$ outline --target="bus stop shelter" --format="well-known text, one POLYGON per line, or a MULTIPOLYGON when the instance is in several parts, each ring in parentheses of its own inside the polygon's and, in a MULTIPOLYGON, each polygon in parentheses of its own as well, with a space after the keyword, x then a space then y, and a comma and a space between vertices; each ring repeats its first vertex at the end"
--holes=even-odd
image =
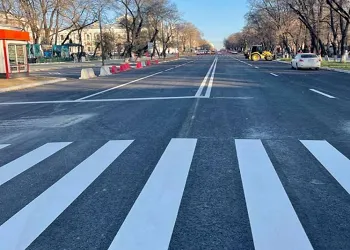
POLYGON ((26 45, 30 40, 29 33, 13 27, 0 27, 0 77, 8 79, 20 75, 29 73, 29 67, 28 63, 26 45))

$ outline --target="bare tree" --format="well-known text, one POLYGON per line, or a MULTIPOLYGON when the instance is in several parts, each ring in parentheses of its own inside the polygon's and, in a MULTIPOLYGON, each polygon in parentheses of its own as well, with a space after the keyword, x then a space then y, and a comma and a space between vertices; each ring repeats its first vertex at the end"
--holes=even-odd
POLYGON ((141 32, 144 22, 144 16, 143 5, 144 1, 140 0, 117 0, 118 8, 123 11, 123 18, 120 23, 125 29, 126 34, 125 55, 126 58, 131 57, 132 51, 134 46, 141 34, 141 32))
POLYGON ((173 37, 175 36, 176 32, 176 25, 180 19, 179 13, 175 5, 173 4, 168 6, 167 5, 166 13, 169 13, 165 15, 164 16, 164 17, 161 24, 161 29, 160 40, 162 44, 162 50, 161 55, 166 58, 166 52, 171 45, 174 45, 174 41, 173 37))
POLYGON ((339 20, 341 37, 340 42, 341 58, 341 62, 346 62, 346 56, 347 58, 346 52, 346 48, 349 29, 350 17, 350 2, 345 0, 327 0, 327 4, 329 5, 331 9, 332 17, 334 20, 333 13, 333 9, 339 16, 339 20))
POLYGON ((327 7, 326 0, 289 0, 288 4, 292 10, 296 13, 301 21, 306 27, 310 33, 311 43, 311 51, 325 55, 326 51, 322 37, 322 27, 325 23, 325 20, 328 16, 328 11, 327 7))
POLYGON ((33 0, 29 1, 23 0, 19 0, 19 6, 21 10, 23 19, 27 24, 30 28, 35 43, 39 43, 41 37, 41 43, 45 44, 49 44, 51 42, 50 39, 51 32, 55 24, 55 19, 59 18, 57 10, 61 2, 60 0, 33 0))
POLYGON ((69 41, 70 37, 72 33, 77 32, 78 34, 79 43, 82 43, 82 35, 83 29, 97 22, 98 18, 95 11, 93 7, 94 7, 92 0, 74 0, 72 1, 66 1, 64 6, 60 10, 60 14, 62 17, 64 23, 62 28, 56 34, 63 31, 68 30, 68 32, 62 42, 62 45, 69 41))

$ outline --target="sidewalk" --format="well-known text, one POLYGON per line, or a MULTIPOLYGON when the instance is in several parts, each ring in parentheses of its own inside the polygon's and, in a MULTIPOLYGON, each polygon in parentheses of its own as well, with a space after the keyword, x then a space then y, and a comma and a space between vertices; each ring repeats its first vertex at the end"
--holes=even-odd
MULTIPOLYGON (((102 61, 100 60, 95 60, 97 61, 76 62, 78 63, 70 62, 58 62, 46 63, 30 64, 30 72, 45 71, 60 69, 69 68, 90 67, 98 67, 102 66, 102 61)), ((124 59, 108 59, 110 60, 105 60, 105 65, 116 65, 120 64, 124 62, 124 59)), ((175 58, 175 56, 173 55, 169 55, 165 60, 170 60, 175 58)), ((148 57, 143 57, 142 56, 141 61, 145 61, 151 59, 148 57)), ((165 59, 156 57, 152 59, 162 61, 165 59)), ((130 60, 130 63, 137 63, 133 60, 130 60)))
POLYGON ((10 79, 0 79, 0 93, 23 89, 48 84, 59 82, 68 80, 65 78, 45 77, 35 76, 31 76, 27 77, 10 79))

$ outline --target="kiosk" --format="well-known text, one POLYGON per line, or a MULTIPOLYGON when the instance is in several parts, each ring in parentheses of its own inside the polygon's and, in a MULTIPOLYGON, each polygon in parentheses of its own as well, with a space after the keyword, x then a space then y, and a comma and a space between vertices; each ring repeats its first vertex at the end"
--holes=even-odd
POLYGON ((30 41, 29 33, 13 27, 0 26, 0 77, 8 79, 9 78, 15 77, 24 73, 27 74, 29 73, 29 68, 27 55, 26 44, 30 41))

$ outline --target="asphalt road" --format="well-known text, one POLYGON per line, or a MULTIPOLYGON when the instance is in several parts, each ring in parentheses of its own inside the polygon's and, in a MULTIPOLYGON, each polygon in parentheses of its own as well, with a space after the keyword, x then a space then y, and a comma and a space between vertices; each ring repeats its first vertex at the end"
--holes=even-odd
MULTIPOLYGON (((293 71, 289 65, 276 62, 249 62, 239 55, 220 55, 184 59, 115 75, 87 80, 78 80, 71 77, 68 81, 19 91, 0 94, 0 250, 90 250, 124 250, 207 249, 308 250, 350 249, 350 75, 329 71, 293 71)), ((78 68, 53 71, 76 76, 78 68)))

